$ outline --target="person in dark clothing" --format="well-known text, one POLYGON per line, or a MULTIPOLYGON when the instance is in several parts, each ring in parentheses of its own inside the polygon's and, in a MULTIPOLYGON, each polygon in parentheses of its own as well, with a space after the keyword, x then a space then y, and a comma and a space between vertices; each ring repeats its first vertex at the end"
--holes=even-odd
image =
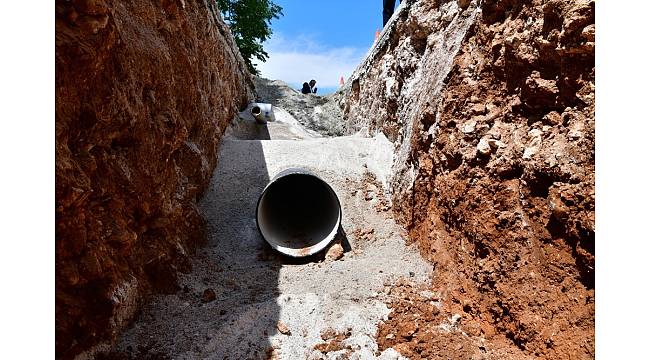
POLYGON ((309 85, 311 92, 315 94, 317 93, 317 88, 315 87, 316 83, 316 80, 312 79, 311 81, 310 79, 309 85))
POLYGON ((395 0, 383 0, 383 24, 384 28, 385 26, 390 19, 394 12, 395 6, 395 0))
POLYGON ((301 90, 302 94, 307 94, 311 93, 311 89, 308 83, 306 82, 304 82, 301 90))

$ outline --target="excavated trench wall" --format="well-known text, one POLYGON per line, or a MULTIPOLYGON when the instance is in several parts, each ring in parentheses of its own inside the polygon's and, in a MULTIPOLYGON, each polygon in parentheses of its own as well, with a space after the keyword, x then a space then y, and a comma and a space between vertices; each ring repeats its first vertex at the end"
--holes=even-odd
POLYGON ((236 112, 252 98, 252 82, 231 35, 211 0, 140 0, 134 1, 88 0, 56 1, 56 358, 71 358, 101 342, 110 340, 132 317, 145 295, 153 291, 176 292, 176 273, 189 270, 188 254, 203 238, 203 224, 195 201, 207 185, 215 165, 217 146, 222 133, 236 112))
MULTIPOLYGON (((435 1, 407 1, 339 96, 349 132, 383 133, 395 143, 396 155, 390 187, 396 217, 400 219, 425 256, 437 264, 433 278, 434 290, 441 292, 444 312, 460 315, 460 327, 465 334, 487 340, 492 348, 509 347, 521 353, 513 358, 528 356, 556 359, 594 358, 594 277, 595 197, 594 134, 595 78, 594 55, 595 39, 594 2, 586 0, 552 1, 533 0, 435 1)), ((403 355, 421 359, 424 345, 417 342, 417 328, 404 338, 378 339, 385 346, 398 346, 403 355)), ((399 310, 383 327, 400 326, 399 310)))

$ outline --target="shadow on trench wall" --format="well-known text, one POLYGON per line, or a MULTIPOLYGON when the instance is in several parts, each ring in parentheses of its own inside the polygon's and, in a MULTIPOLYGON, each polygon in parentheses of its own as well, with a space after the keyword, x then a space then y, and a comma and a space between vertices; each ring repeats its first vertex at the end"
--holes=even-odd
MULTIPOLYGON (((276 334, 280 308, 277 303, 278 292, 278 273, 283 263, 281 258, 271 256, 268 246, 258 232, 255 217, 255 209, 258 198, 269 179, 261 141, 223 138, 220 145, 218 164, 210 184, 199 203, 200 209, 206 221, 207 244, 193 257, 192 271, 179 277, 180 290, 176 294, 156 296, 146 305, 130 327, 121 337, 111 351, 98 358, 148 359, 185 358, 218 359, 264 359, 272 351, 270 337, 276 334)), ((268 129, 260 124, 259 139, 269 139, 268 129)))

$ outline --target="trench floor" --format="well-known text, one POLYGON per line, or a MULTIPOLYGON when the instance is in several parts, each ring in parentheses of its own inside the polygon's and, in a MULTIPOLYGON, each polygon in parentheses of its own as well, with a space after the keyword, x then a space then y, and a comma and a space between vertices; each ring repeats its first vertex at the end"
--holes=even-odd
POLYGON ((120 338, 114 350, 135 356, 180 359, 398 359, 400 354, 391 349, 380 353, 374 340, 378 323, 387 317, 389 310, 386 306, 390 285, 402 277, 417 282, 427 282, 432 269, 420 256, 416 248, 405 244, 403 231, 392 219, 383 196, 383 185, 390 170, 393 146, 383 137, 367 138, 356 136, 326 138, 304 129, 287 113, 278 108, 276 121, 260 126, 244 115, 235 121, 220 145, 218 164, 209 188, 200 202, 200 208, 207 221, 208 243, 194 256, 192 272, 180 277, 181 291, 172 295, 158 295, 146 305, 134 323, 120 338), (325 260, 324 252, 303 260, 288 259, 275 253, 258 234, 255 219, 256 202, 264 187, 273 176, 286 168, 295 166, 310 169, 330 184, 341 201, 343 214, 342 229, 338 238, 346 251, 339 260, 325 260), (202 297, 207 288, 214 291, 215 299, 207 302, 202 297))

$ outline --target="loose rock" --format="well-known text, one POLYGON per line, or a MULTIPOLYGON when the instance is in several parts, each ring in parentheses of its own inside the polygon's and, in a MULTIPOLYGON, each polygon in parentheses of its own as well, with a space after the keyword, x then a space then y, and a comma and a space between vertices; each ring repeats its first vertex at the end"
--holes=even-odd
POLYGON ((502 141, 495 139, 488 139, 488 143, 490 146, 490 147, 494 149, 506 147, 505 143, 502 142, 502 141))
POLYGON ((278 321, 277 326, 278 331, 283 334, 286 335, 291 335, 291 332, 289 328, 286 324, 281 321, 278 321))
POLYGON ((201 301, 204 303, 208 303, 212 301, 216 300, 216 294, 214 290, 210 288, 206 289, 205 289, 202 295, 201 301))
POLYGON ((325 257, 326 261, 334 261, 338 260, 343 257, 344 253, 344 250, 340 243, 336 243, 328 249, 328 250, 325 257))
POLYGON ((488 141, 488 139, 484 138, 482 138, 479 142, 476 149, 477 149, 478 153, 479 153, 483 155, 488 155, 491 153, 492 149, 488 141))
POLYGON ((542 131, 538 129, 532 129, 528 134, 530 140, 529 141, 524 151, 523 158, 527 160, 531 159, 534 155, 538 153, 541 147, 542 141, 541 134, 542 136, 542 131))
POLYGON ((474 132, 475 131, 476 123, 477 123, 476 120, 470 120, 464 124, 462 129, 463 133, 468 134, 470 134, 474 132))

